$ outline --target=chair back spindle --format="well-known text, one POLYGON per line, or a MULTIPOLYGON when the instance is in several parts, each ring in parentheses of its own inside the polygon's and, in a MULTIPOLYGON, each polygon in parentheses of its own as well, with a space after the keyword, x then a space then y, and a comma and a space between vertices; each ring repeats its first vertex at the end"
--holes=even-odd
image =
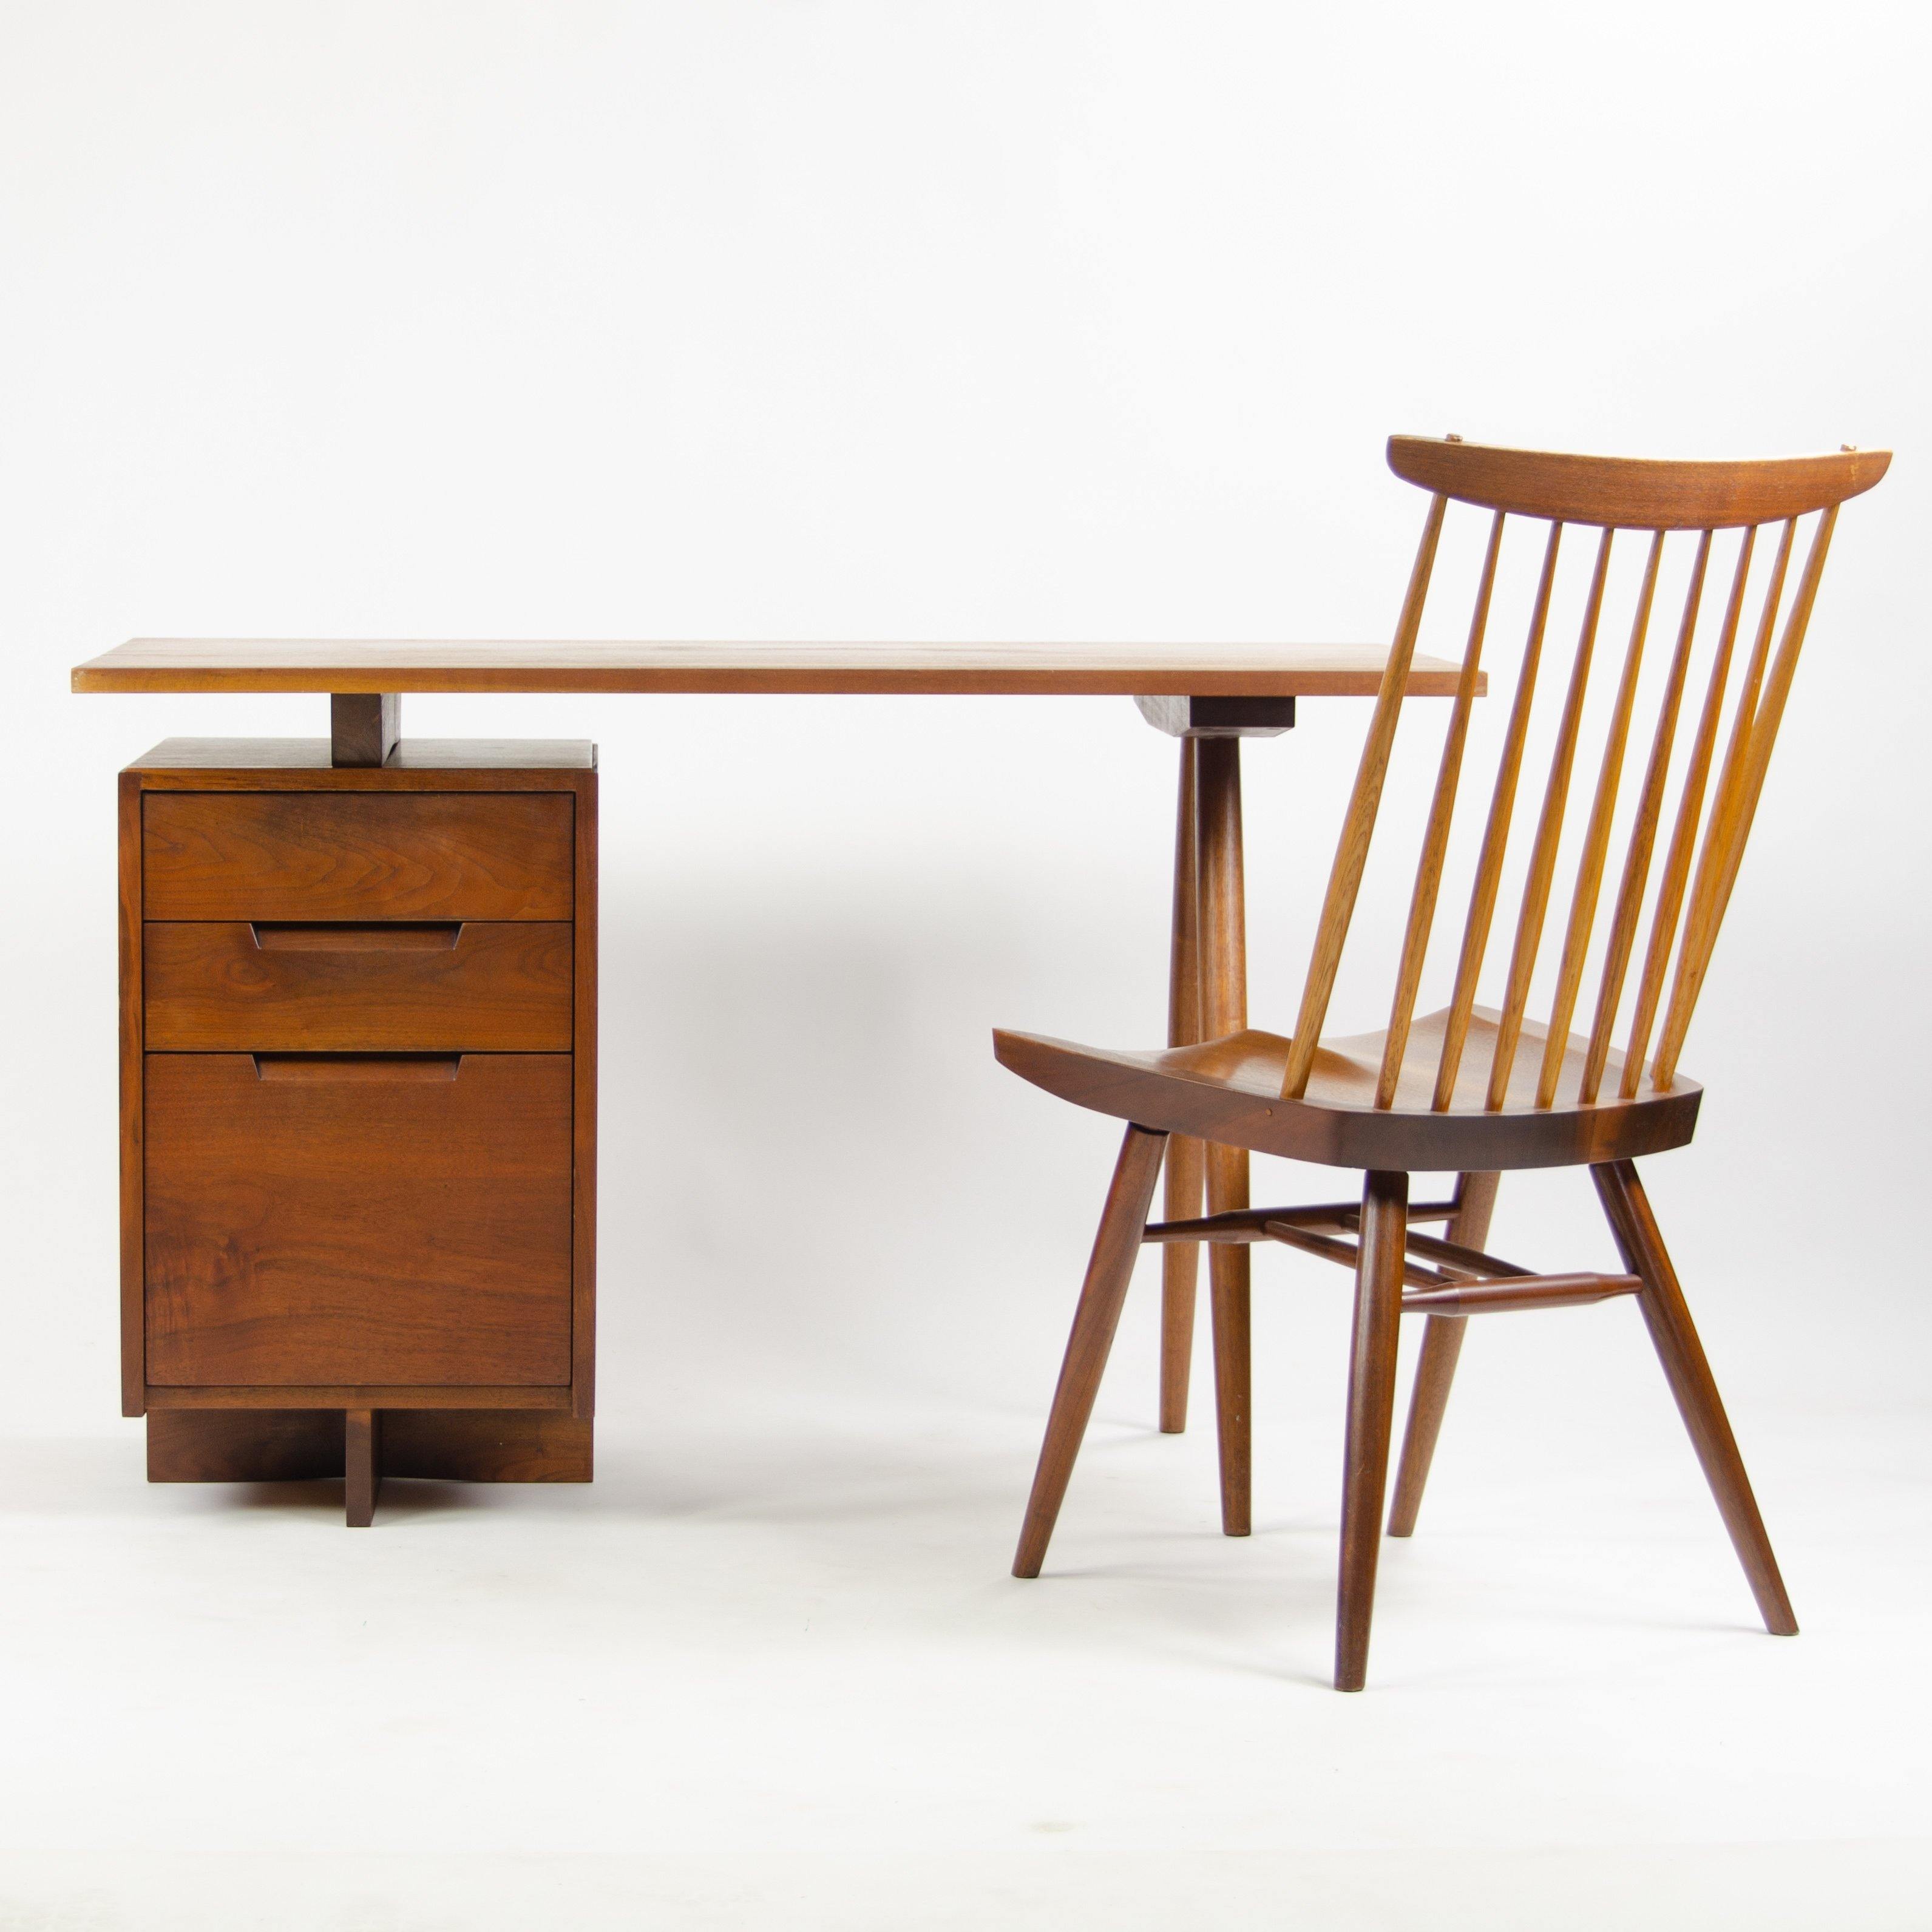
POLYGON ((1619 1098, 1636 1098, 1688 877, 1709 770, 1721 719, 1722 706, 1755 545, 1756 528, 1746 526, 1742 536, 1732 586, 1712 660, 1704 706, 1680 795, 1678 813, 1663 874, 1627 1046, 1619 1098))
POLYGON ((1322 911, 1285 1077, 1284 1094, 1297 1098, 1305 1090, 1366 859, 1448 502, 1445 494, 1433 496, 1353 789, 1322 911))
POLYGON ((1468 724, 1476 688, 1504 519, 1503 512, 1494 516, 1466 650, 1454 698, 1412 902, 1376 1098, 1378 1107, 1391 1105, 1404 1056, 1439 887, 1468 724))
POLYGON ((1652 1083, 1660 1090, 1669 1088, 1737 874, 1809 622, 1836 520, 1838 506, 1825 508, 1815 532, 1777 653, 1753 710, 1747 730, 1740 716, 1742 751, 1734 795, 1727 802, 1721 839, 1706 838, 1693 892, 1693 920, 1679 956, 1671 1000, 1660 1037, 1652 1083))
POLYGON ((1744 463, 1655 463, 1560 456, 1414 438, 1392 438, 1388 457, 1395 472, 1431 491, 1430 506, 1324 898, 1282 1087, 1289 1100, 1307 1093, 1382 804, 1402 702, 1450 505, 1467 503, 1490 513, 1459 676, 1421 840, 1375 1091, 1376 1108, 1394 1108, 1401 1094, 1470 746, 1471 726, 1510 520, 1542 522, 1548 532, 1473 870, 1430 1095, 1432 1109, 1594 1104, 1600 1097, 1634 962, 1640 959, 1616 1097, 1637 1098, 1654 1031, 1652 1088, 1668 1091, 1738 874, 1814 606, 1840 502, 1875 485, 1888 466, 1888 453, 1845 450, 1832 457, 1744 463), (1522 878, 1500 1008, 1477 1027, 1477 997, 1510 848, 1566 527, 1598 532, 1522 878), (1534 1074, 1516 1076, 1586 732, 1592 712, 1602 712, 1600 738, 1534 1074), (1614 694, 1592 704, 1592 675, 1618 530, 1648 536, 1614 694), (1678 778, 1675 814, 1666 812, 1718 532, 1738 532, 1730 590, 1710 649, 1702 702, 1678 778), (1669 538, 1695 538, 1672 647, 1660 680, 1646 676, 1646 646, 1669 538), (1743 675, 1731 683, 1760 530, 1780 524, 1743 675), (1612 861, 1616 881, 1584 1040, 1572 1038, 1612 861), (1626 764, 1641 716, 1649 748, 1634 800, 1619 812, 1626 764), (1817 518, 1789 610, 1784 596, 1801 520, 1817 518), (1728 706, 1730 728, 1714 784, 1711 773, 1728 706), (1660 868, 1653 863, 1668 818, 1660 868))
POLYGON ((1552 520, 1526 646, 1472 893, 1454 993, 1445 1028, 1432 1108, 1447 1111, 1454 1093, 1495 909, 1553 588, 1563 525, 1552 520))
MULTIPOLYGON (((1704 531, 1700 536, 1664 692, 1660 702, 1651 751, 1616 899, 1578 1099, 1586 1104, 1597 1098, 1642 908, 1708 562, 1712 533, 1704 531)), ((1664 537, 1654 536, 1646 596, 1654 591, 1655 569, 1664 537)))

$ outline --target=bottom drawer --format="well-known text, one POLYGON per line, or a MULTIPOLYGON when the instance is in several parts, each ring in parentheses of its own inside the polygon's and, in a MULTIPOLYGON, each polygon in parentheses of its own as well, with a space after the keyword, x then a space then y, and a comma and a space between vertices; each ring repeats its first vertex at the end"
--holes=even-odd
POLYGON ((566 1054, 396 1057, 156 1053, 146 1058, 146 1336, 148 1382, 154 1385, 242 1387, 480 1384, 561 1386, 570 1382, 572 1300, 572 1058, 566 1054))

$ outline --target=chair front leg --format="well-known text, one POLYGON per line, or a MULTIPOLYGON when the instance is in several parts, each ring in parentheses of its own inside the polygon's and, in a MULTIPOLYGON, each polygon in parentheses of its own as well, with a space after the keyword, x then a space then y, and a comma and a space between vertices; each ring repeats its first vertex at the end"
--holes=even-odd
MULTIPOLYGON (((1222 1529, 1225 1534, 1240 1538, 1251 1533, 1252 1456, 1251 1250, 1246 1244, 1218 1242, 1208 1247, 1211 1316, 1222 1529)), ((1208 1211, 1216 1214, 1249 1207, 1249 1156, 1244 1149, 1214 1144, 1207 1149, 1208 1211)))
MULTIPOLYGON (((1176 1242, 1162 1244, 1162 1306, 1160 1393, 1160 1427, 1162 1432, 1180 1433, 1186 1429, 1196 1327, 1200 1245, 1176 1242)), ((1190 1219, 1201 1214, 1204 1163, 1203 1144, 1198 1140, 1177 1136, 1170 1139, 1166 1160, 1164 1219, 1190 1219)))
POLYGON ((1772 1634, 1796 1635, 1798 1628, 1733 1434, 1677 1278, 1633 1162, 1624 1160, 1592 1167, 1592 1177, 1626 1268, 1646 1284, 1639 1304, 1678 1406, 1766 1626, 1772 1634))
POLYGON ((1139 1250, 1167 1136, 1131 1124, 1126 1130, 1096 1234, 1054 1396, 1012 1570, 1016 1577, 1038 1576, 1092 1410, 1139 1250))
MULTIPOLYGON (((1468 1324, 1467 1317, 1431 1316, 1426 1319, 1387 1533, 1406 1538, 1414 1532, 1468 1324)), ((1500 1179, 1498 1172, 1472 1172, 1460 1175, 1455 1199, 1457 1210, 1444 1232, 1448 1239, 1467 1248, 1485 1250, 1500 1179)))
POLYGON ((1365 1176, 1349 1376, 1337 1616, 1335 1682, 1337 1690, 1356 1691, 1364 1686, 1390 1448, 1406 1250, 1408 1178, 1402 1172, 1371 1172, 1365 1176))

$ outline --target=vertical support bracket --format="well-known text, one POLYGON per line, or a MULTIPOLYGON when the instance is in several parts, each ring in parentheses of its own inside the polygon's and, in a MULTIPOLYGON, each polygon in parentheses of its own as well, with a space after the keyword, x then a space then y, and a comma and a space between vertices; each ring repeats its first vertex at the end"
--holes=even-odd
MULTIPOLYGON (((1198 747, 1196 778, 1201 1037, 1210 1040, 1242 1030, 1246 1024, 1245 922, 1239 735, 1215 733, 1198 747)), ((1208 1247, 1223 1533, 1242 1537, 1251 1533, 1250 1256, 1247 1245, 1215 1243, 1208 1247)), ((1246 1208, 1250 1204, 1250 1156, 1243 1148, 1208 1144, 1205 1165, 1207 1207, 1210 1215, 1246 1208)))
MULTIPOLYGON (((1180 740, 1172 930, 1168 1043, 1171 1048, 1190 1045, 1201 1039, 1199 842, 1197 822, 1198 741, 1184 736, 1180 740)), ((1200 1248, 1197 1244, 1171 1244, 1162 1249, 1162 1316, 1159 1424, 1163 1432, 1180 1432, 1185 1430, 1195 1331, 1200 1248)), ((1191 1218, 1202 1212, 1204 1150, 1199 1140, 1171 1136, 1166 1151, 1165 1219, 1191 1218)))
POLYGON ((384 766, 400 737, 400 694, 331 694, 331 761, 333 766, 374 768, 384 766))
MULTIPOLYGON (((1239 739, 1276 737, 1295 725, 1296 699, 1292 695, 1142 695, 1134 700, 1145 722, 1183 743, 1170 987, 1168 1044, 1179 1046, 1245 1025, 1245 949, 1240 842, 1239 739), (1203 776, 1212 796, 1202 804, 1203 776)), ((1248 1258, 1244 1250, 1218 1244, 1208 1250, 1216 1337, 1216 1390, 1222 1454, 1224 1525, 1230 1534, 1245 1534, 1248 1513, 1246 1316, 1248 1258)), ((1164 1247, 1160 1426, 1167 1433, 1185 1430, 1199 1248, 1175 1243, 1164 1247)), ((1168 1144, 1168 1218, 1190 1218, 1199 1211, 1204 1163, 1210 1210, 1246 1204, 1247 1156, 1235 1150, 1207 1150, 1200 1142, 1175 1136, 1168 1144)))

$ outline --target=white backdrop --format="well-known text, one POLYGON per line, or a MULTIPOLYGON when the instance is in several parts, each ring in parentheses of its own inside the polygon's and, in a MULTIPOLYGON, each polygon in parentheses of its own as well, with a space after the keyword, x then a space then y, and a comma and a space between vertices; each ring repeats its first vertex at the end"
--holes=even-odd
MULTIPOLYGON (((1847 8, 1822 37, 1801 11, 1626 8, 1612 26, 1540 11, 1132 7, 8 7, 0 140, 4 250, 0 608, 11 741, 5 1004, 15 1017, 4 1154, 14 1282, 4 1406, 14 1426, 113 1426, 112 771, 168 732, 316 732, 320 699, 74 699, 68 667, 130 634, 1233 640, 1385 636, 1421 506, 1382 466, 1390 430, 1627 453, 1732 454, 1894 444, 1894 476, 1846 515, 1786 737, 1687 1064, 1713 1088, 1697 1147, 1654 1168, 1660 1208, 1714 1322, 1748 1299, 1766 1374, 1796 1400, 1830 1374, 1912 1391, 1912 1351, 1865 1344, 1924 1316, 1910 1199, 1926 1072, 1922 530, 1928 184, 1912 9, 1847 8)), ((604 770, 604 1391, 614 1415, 658 1376, 710 1376, 747 1354, 794 1384, 853 1378, 1004 1396, 1036 1382, 1102 1184, 1112 1129, 1036 1097, 991 1064, 992 1024, 1136 1044, 1160 1036, 1172 751, 1120 700, 412 700, 409 729, 595 736, 604 770)), ((1364 706, 1309 703, 1294 735, 1248 751, 1256 1016, 1284 1027, 1364 706)))
MULTIPOLYGON (((1910 6, 1310 7, 1257 4, 127 4, 0 3, 0 641, 6 692, 6 1270, 0 1427, 44 1438, 132 1432, 116 1417, 113 771, 170 733, 318 733, 320 698, 76 698, 68 668, 130 634, 1252 641, 1384 638, 1422 509, 1382 464, 1392 430, 1621 454, 1743 454, 1892 446, 1892 478, 1845 513, 1783 742, 1685 1065, 1711 1088, 1696 1145, 1651 1166, 1651 1187, 1746 1441, 1761 1417, 1913 1410, 1932 1334, 1917 1229, 1928 1054, 1924 570, 1931 290, 1923 13, 1910 6)), ((992 1024, 1140 1045, 1162 1032, 1174 751, 1120 700, 412 699, 410 732, 593 736, 604 769, 602 1415, 648 1457, 653 1418, 763 1407, 898 1414, 1042 1411, 1115 1135, 994 1067, 992 1024)), ((1284 1030, 1366 706, 1309 700, 1294 734, 1247 750, 1253 1012, 1284 1030)), ((1340 1282, 1280 1257, 1258 1268, 1258 1405, 1340 1384, 1340 1282)), ((1497 1244, 1555 1267, 1606 1255, 1586 1182, 1573 1174, 1506 1185, 1497 1244)), ((1570 1346, 1559 1321, 1483 1331, 1486 1358, 1571 1385, 1594 1428, 1593 1362, 1652 1376, 1641 1353, 1570 1346)), ((1152 1414, 1150 1273, 1105 1400, 1121 1418, 1152 1414)), ((1642 1426, 1672 1426, 1650 1382, 1642 1426)))

